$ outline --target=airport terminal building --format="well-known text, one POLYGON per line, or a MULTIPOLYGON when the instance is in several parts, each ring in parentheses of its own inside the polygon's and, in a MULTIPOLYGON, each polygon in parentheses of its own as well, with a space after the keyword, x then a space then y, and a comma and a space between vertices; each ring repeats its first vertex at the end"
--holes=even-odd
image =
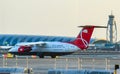
MULTIPOLYGON (((54 41, 67 42, 73 41, 75 38, 76 37, 69 37, 55 36, 49 36, 35 35, 11 35, 7 34, 9 35, 3 34, 1 34, 0 37, 0 44, 1 46, 5 46, 8 45, 13 46, 17 43, 22 42, 33 42, 46 41, 54 41)), ((92 39, 91 38, 90 43, 92 43, 96 40, 94 39, 92 39)))

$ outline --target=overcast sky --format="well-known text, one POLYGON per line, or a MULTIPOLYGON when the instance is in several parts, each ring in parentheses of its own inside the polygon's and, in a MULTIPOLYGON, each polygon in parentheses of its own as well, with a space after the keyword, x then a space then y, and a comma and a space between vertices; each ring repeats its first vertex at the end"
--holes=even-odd
MULTIPOLYGON (((119 32, 120 26, 120 0, 0 0, 0 33, 3 34, 24 34, 43 35, 62 36, 69 36, 76 37, 76 36, 81 29, 79 28, 77 28, 77 26, 82 25, 100 25, 107 26, 108 19, 108 15, 110 15, 112 11, 115 16, 116 24, 117 22, 118 36, 118 40, 120 40, 120 30, 119 32)), ((106 29, 95 29, 94 33, 92 37, 95 38, 106 39, 106 29)))

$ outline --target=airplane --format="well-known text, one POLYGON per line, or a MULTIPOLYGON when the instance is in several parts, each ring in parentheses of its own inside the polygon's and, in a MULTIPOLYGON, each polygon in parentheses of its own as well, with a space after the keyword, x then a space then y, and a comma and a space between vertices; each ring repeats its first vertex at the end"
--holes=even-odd
POLYGON ((83 28, 78 35, 74 41, 66 42, 49 42, 45 41, 35 42, 26 42, 18 43, 9 50, 8 53, 10 53, 16 55, 36 55, 40 57, 38 58, 44 58, 44 56, 51 56, 51 58, 56 58, 56 56, 59 56, 71 54, 79 50, 82 50, 87 49, 92 35, 94 28, 107 28, 103 26, 95 26, 87 25, 85 26, 77 26, 79 27, 83 27, 83 28))

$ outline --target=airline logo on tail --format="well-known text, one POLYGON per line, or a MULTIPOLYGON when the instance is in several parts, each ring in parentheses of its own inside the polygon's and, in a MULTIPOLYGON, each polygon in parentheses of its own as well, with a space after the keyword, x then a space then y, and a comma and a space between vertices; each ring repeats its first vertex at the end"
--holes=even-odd
POLYGON ((85 29, 84 31, 83 29, 83 33, 87 33, 89 32, 85 29))
POLYGON ((70 42, 70 43, 75 45, 81 49, 82 50, 86 49, 87 48, 88 48, 89 43, 93 32, 94 30, 94 28, 106 28, 108 27, 100 26, 80 26, 78 27, 83 27, 82 31, 80 32, 76 39, 72 42, 70 42))

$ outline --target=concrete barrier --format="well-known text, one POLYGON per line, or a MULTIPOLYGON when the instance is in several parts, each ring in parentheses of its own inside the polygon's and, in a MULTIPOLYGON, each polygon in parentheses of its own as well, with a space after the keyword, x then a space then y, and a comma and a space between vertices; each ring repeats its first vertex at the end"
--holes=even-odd
POLYGON ((50 69, 52 70, 48 70, 48 74, 113 74, 114 71, 110 70, 84 70, 70 69, 67 70, 63 69, 52 69, 54 70, 50 69))
POLYGON ((33 73, 32 68, 25 68, 17 67, 19 68, 14 67, 16 68, 10 67, 3 67, 5 68, 0 68, 0 74, 9 74, 14 73, 12 74, 20 73, 24 74, 22 73, 27 73, 32 74, 33 73))

